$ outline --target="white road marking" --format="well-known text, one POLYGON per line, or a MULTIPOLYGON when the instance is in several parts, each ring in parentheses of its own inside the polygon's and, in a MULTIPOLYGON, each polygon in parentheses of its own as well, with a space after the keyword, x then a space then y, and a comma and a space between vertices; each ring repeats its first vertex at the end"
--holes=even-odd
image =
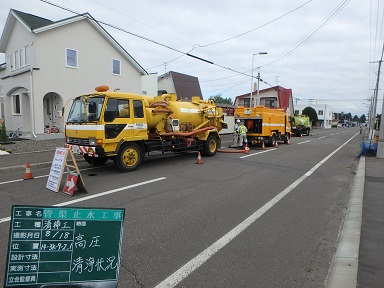
POLYGON ((312 140, 309 140, 305 141, 297 143, 298 145, 310 142, 312 140))
POLYGON ((319 137, 318 139, 322 139, 326 137, 327 136, 321 136, 323 137, 319 137))
POLYGON ((272 148, 274 149, 270 149, 254 153, 240 157, 241 159, 244 158, 250 157, 256 155, 268 152, 270 152, 277 149, 278 148, 272 148))
MULTIPOLYGON (((72 200, 53 205, 52 206, 56 207, 60 207, 65 206, 76 203, 85 201, 107 195, 133 188, 144 185, 163 180, 167 179, 167 177, 159 177, 161 178, 157 178, 150 180, 130 185, 107 191, 92 195, 72 200)), ((11 220, 11 217, 5 217, 7 218, 2 218, 0 219, 0 223, 7 222, 11 220)))
POLYGON ((302 176, 277 195, 267 203, 242 222, 198 255, 154 287, 157 288, 174 287, 202 265, 204 263, 208 260, 216 253, 222 249, 243 231, 247 228, 294 189, 296 187, 319 168, 323 164, 353 139, 357 134, 356 134, 318 163, 302 176))

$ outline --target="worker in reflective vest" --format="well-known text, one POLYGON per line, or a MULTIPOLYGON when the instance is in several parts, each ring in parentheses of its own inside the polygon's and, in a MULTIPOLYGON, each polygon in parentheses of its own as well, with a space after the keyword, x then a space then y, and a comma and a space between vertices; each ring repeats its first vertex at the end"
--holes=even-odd
POLYGON ((243 122, 241 122, 239 128, 238 127, 239 131, 239 147, 242 147, 244 142, 245 145, 247 142, 247 138, 246 134, 248 131, 249 130, 245 127, 243 122))

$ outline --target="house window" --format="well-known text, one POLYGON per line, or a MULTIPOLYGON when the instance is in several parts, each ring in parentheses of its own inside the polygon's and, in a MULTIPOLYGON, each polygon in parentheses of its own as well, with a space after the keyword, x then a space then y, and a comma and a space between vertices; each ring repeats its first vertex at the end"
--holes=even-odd
POLYGON ((250 108, 250 99, 249 98, 245 98, 244 101, 244 107, 248 108, 249 106, 250 108))
POLYGON ((265 107, 275 107, 275 98, 265 98, 265 107))
POLYGON ((10 63, 10 67, 11 71, 14 71, 15 69, 15 57, 14 53, 13 53, 9 55, 10 63))
POLYGON ((15 51, 15 70, 19 68, 20 68, 20 64, 19 51, 15 51))
POLYGON ((299 115, 299 110, 296 110, 295 109, 294 114, 299 115))
POLYGON ((77 51, 72 49, 68 49, 67 47, 66 52, 66 67, 78 68, 78 58, 77 51))
POLYGON ((25 49, 23 48, 21 49, 20 50, 20 67, 25 67, 26 63, 25 65, 25 49))
POLYGON ((323 115, 323 110, 319 110, 318 113, 319 117, 321 115, 323 115))
POLYGON ((12 103, 13 115, 19 115, 21 114, 20 95, 12 95, 12 103))
POLYGON ((117 59, 112 59, 112 74, 115 75, 121 75, 121 61, 117 59))
POLYGON ((30 48, 29 46, 25 46, 24 53, 25 51, 25 64, 27 67, 30 63, 30 54, 29 56, 30 52, 30 48))

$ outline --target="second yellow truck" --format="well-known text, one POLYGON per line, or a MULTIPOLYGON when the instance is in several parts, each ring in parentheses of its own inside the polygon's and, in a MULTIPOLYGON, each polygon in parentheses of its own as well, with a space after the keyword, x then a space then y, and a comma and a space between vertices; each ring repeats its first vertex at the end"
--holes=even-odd
POLYGON ((272 147, 276 145, 276 142, 281 141, 287 143, 291 136, 291 127, 289 114, 285 113, 282 109, 273 109, 261 106, 251 108, 239 107, 235 109, 235 120, 240 119, 248 129, 247 136, 248 144, 259 144, 263 142, 272 147))

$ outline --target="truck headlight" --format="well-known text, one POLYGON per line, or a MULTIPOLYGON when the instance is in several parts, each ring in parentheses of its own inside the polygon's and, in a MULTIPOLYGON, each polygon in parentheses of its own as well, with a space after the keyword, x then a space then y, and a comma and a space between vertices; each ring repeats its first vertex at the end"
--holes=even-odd
POLYGON ((91 138, 90 136, 89 141, 89 145, 92 146, 98 146, 102 145, 102 141, 101 139, 91 138))

